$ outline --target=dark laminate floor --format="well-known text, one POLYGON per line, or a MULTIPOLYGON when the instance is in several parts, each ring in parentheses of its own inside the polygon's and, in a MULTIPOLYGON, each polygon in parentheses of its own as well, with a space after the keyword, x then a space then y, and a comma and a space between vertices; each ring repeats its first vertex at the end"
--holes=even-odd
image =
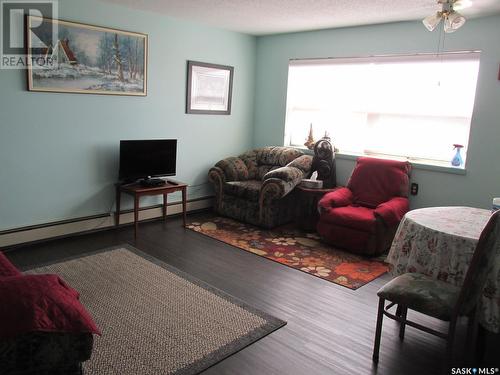
MULTIPOLYGON (((204 374, 382 374, 439 374, 441 369, 441 356, 445 346, 443 340, 408 327, 404 343, 399 342, 397 323, 388 319, 384 321, 379 368, 374 367, 371 360, 377 301, 376 290, 390 278, 386 275, 354 291, 306 274, 182 228, 180 219, 174 217, 166 224, 159 221, 141 224, 137 243, 133 239, 133 228, 128 227, 69 238, 19 248, 8 252, 7 256, 18 266, 24 267, 110 246, 128 243, 220 289, 288 322, 286 326, 209 369, 204 374)), ((499 367, 498 337, 489 337, 485 364, 499 367)), ((442 323, 414 314, 415 318, 427 323, 434 328, 447 327, 442 323)), ((460 344, 458 357, 463 357, 460 344)), ((196 214, 187 218, 196 220, 196 214)))

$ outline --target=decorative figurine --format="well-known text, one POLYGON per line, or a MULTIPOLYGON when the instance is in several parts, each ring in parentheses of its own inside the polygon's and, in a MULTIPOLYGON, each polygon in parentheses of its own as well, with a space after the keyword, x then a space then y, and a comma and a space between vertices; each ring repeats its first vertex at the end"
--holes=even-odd
POLYGON ((308 149, 312 150, 314 147, 315 142, 313 136, 313 126, 311 122, 310 127, 310 128, 307 140, 306 141, 304 144, 308 149))

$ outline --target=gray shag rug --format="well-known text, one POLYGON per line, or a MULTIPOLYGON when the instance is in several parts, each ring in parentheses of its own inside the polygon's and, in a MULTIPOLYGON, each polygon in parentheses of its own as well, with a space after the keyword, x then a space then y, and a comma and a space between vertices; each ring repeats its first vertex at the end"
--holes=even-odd
POLYGON ((240 350, 286 324, 287 323, 256 309, 237 299, 125 244, 117 248, 103 250, 99 252, 32 269, 26 273, 57 273, 71 286, 80 292, 80 299, 102 331, 102 337, 95 337, 93 354, 90 360, 84 363, 85 374, 101 375, 114 374, 126 375, 167 374, 196 374, 240 350))

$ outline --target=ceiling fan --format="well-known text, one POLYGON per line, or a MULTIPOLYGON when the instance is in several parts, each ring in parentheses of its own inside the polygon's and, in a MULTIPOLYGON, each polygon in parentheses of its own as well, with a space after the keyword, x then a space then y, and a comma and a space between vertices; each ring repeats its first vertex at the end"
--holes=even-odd
POLYGON ((441 6, 441 10, 423 19, 423 24, 429 31, 433 31, 438 26, 442 19, 444 20, 444 31, 447 33, 451 33, 457 31, 466 22, 466 18, 457 11, 468 7, 472 5, 471 0, 438 0, 438 2, 441 6))

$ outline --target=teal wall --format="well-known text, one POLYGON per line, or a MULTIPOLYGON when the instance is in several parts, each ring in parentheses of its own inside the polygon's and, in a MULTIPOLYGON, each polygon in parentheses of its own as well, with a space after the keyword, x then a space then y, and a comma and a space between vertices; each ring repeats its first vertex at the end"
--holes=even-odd
MULTIPOLYGON (((277 35, 258 38, 95 1, 59 0, 59 17, 63 19, 146 33, 149 37, 148 97, 132 97, 39 93, 26 92, 26 72, 0 70, 0 230, 105 213, 114 203, 114 183, 117 177, 119 140, 139 138, 178 138, 178 179, 190 183, 189 199, 212 194, 205 175, 210 166, 225 156, 237 154, 253 146, 283 144, 288 59, 293 58, 359 56, 436 51, 437 33, 427 33, 419 22, 413 22, 277 35), (228 116, 185 115, 186 60, 196 60, 235 66, 232 115, 228 116)), ((412 207, 455 204, 490 207, 492 196, 500 196, 500 158, 498 153, 500 141, 500 83, 497 79, 500 60, 500 16, 470 20, 459 32, 446 36, 445 50, 481 49, 482 56, 468 156, 467 175, 461 175, 415 169, 412 179, 420 184, 420 194, 412 199, 412 207)), ((354 164, 352 160, 338 159, 339 182, 345 182, 354 164)), ((156 199, 150 199, 145 205, 157 203, 156 199)))
MULTIPOLYGON (((59 18, 149 34, 149 74, 148 97, 130 97, 26 92, 26 71, 0 70, 0 230, 103 213, 109 210, 114 201, 114 185, 118 171, 119 139, 178 138, 177 179, 193 185, 205 184, 209 167, 218 160, 251 147, 253 135, 255 65, 256 39, 250 36, 202 26, 158 15, 94 1, 59 0, 59 18), (195 60, 234 66, 233 106, 231 116, 185 115, 186 60, 195 60)), ((187 198, 195 198, 211 194, 209 185, 191 187, 187 198)), ((157 200, 150 200, 147 204, 154 204, 157 200)))
MULTIPOLYGON (((296 33, 261 37, 257 38, 257 69, 254 142, 255 146, 283 144, 285 116, 288 60, 292 58, 345 57, 426 52, 436 52, 438 32, 429 33, 420 22, 405 22, 381 25, 296 33)), ((500 55, 500 16, 471 19, 459 30, 453 34, 446 34, 445 50, 481 50, 480 70, 467 159, 467 174, 462 175, 415 169, 411 178, 420 185, 419 195, 412 198, 412 207, 448 205, 466 205, 490 208, 492 196, 500 196, 500 83, 497 79, 499 71, 500 55)), ((337 159, 338 181, 344 184, 354 165, 354 160, 337 159)))

